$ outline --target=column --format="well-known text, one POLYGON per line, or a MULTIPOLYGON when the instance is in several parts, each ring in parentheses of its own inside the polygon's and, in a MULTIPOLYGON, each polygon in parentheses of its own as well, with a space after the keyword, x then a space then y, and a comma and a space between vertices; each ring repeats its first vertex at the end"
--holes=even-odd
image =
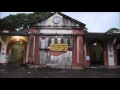
MULTIPOLYGON (((33 51, 34 43, 34 36, 32 35, 30 35, 30 39, 29 52, 29 56, 28 60, 29 58, 28 63, 31 64, 33 63, 34 56, 33 58, 33 53, 34 49, 33 51)), ((34 33, 36 31, 34 29, 30 29, 30 33, 34 33)))
POLYGON ((39 64, 39 50, 40 46, 39 48, 40 44, 39 36, 34 36, 36 37, 35 40, 35 44, 34 57, 34 64, 39 64))
POLYGON ((74 36, 73 49, 73 57, 72 68, 75 69, 79 69, 83 68, 84 64, 83 66, 84 55, 83 57, 84 53, 83 39, 83 34, 82 36, 83 32, 82 30, 74 30, 73 33, 77 35, 79 36, 74 36), (80 36, 77 34, 81 34, 81 36, 80 36))
POLYGON ((77 65, 77 36, 74 36, 73 39, 73 48, 72 61, 72 68, 75 68, 77 65))
POLYGON ((84 63, 83 62, 84 58, 84 54, 83 50, 84 52, 83 40, 83 36, 78 36, 79 48, 78 47, 79 51, 79 65, 81 68, 85 65, 83 65, 84 63))

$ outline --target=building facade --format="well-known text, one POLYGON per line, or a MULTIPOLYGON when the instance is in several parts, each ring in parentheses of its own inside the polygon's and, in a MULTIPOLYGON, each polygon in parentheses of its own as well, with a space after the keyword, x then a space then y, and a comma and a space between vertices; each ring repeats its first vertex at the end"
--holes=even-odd
POLYGON ((55 68, 67 68, 72 69, 89 68, 94 66, 107 67, 105 68, 112 67, 118 67, 120 64, 120 34, 118 33, 94 33, 86 32, 86 26, 85 24, 74 19, 61 13, 57 12, 53 13, 49 16, 33 24, 28 31, 28 32, 17 33, 13 33, 4 29, 2 33, 0 33, 0 62, 1 64, 8 63, 18 63, 25 64, 49 66, 55 68))

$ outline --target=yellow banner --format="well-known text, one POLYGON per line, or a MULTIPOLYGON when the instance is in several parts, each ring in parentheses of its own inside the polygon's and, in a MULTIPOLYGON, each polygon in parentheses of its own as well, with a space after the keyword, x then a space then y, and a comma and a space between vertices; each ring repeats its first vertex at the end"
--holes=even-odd
POLYGON ((68 44, 50 44, 50 50, 55 51, 68 51, 68 44))

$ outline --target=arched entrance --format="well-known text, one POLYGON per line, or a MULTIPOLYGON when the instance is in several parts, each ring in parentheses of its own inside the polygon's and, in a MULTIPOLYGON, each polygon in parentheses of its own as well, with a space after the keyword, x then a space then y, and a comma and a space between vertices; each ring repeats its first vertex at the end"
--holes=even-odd
POLYGON ((13 63, 19 63, 19 64, 23 63, 23 59, 24 45, 21 43, 23 42, 15 42, 12 46, 12 47, 9 52, 10 57, 10 61, 8 62, 13 63))
POLYGON ((103 52, 104 54, 103 48, 100 44, 94 43, 95 44, 91 45, 90 52, 90 65, 93 66, 97 66, 98 65, 103 66, 104 64, 104 56, 103 52))
POLYGON ((22 39, 21 40, 20 37, 18 42, 17 39, 14 39, 9 42, 7 46, 7 53, 9 53, 10 59, 9 61, 12 63, 25 64, 26 62, 26 56, 27 46, 27 42, 22 39))
POLYGON ((108 65, 108 54, 107 47, 104 42, 100 41, 102 40, 97 40, 97 41, 96 43, 96 39, 95 39, 91 41, 87 44, 87 56, 89 57, 89 61, 88 59, 86 63, 88 65, 86 66, 99 65, 104 65, 106 68, 108 65))
POLYGON ((120 40, 116 42, 114 46, 114 54, 115 66, 120 65, 120 40))

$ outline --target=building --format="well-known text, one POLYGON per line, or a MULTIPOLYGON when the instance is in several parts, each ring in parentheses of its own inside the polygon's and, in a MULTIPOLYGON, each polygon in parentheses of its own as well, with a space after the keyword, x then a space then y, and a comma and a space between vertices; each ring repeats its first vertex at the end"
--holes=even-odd
POLYGON ((94 33, 86 32, 86 26, 85 24, 74 19, 68 16, 58 12, 54 12, 56 13, 53 13, 47 17, 33 24, 28 31, 16 32, 11 32, 7 30, 3 30, 3 31, 0 35, 0 62, 1 64, 8 63, 19 63, 24 64, 39 65, 48 66, 56 68, 69 68, 76 69, 85 68, 89 68, 93 66, 103 66, 107 68, 112 67, 118 67, 120 64, 120 33, 94 33))

